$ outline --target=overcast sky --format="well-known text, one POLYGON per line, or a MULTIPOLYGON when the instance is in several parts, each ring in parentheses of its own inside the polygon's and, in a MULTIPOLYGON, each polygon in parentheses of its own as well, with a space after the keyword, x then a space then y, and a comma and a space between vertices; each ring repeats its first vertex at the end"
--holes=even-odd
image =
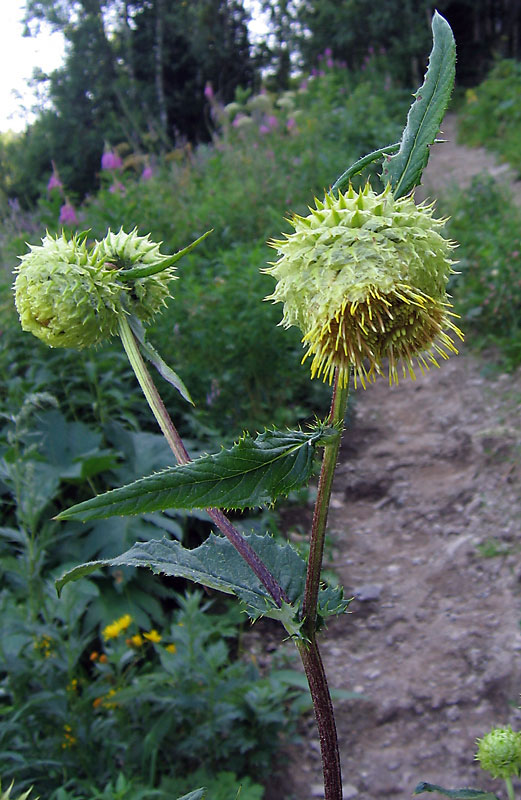
POLYGON ((24 0, 0 0, 0 131, 24 129, 26 118, 24 112, 19 112, 20 100, 28 107, 32 106, 33 95, 27 84, 35 67, 39 67, 45 71, 54 69, 62 63, 63 53, 62 37, 58 34, 51 35, 47 32, 43 32, 36 38, 22 38, 23 27, 20 21, 23 14, 24 0))
MULTIPOLYGON (((60 34, 51 34, 43 28, 37 38, 23 38, 23 25, 19 22, 23 16, 24 0, 0 0, 0 131, 13 130, 19 131, 24 128, 28 118, 26 111, 20 109, 21 103, 28 109, 34 104, 34 93, 27 85, 35 67, 39 67, 44 71, 50 71, 61 65, 63 57, 63 40, 60 34)), ((258 0, 246 0, 245 4, 257 18, 256 24, 252 25, 253 33, 265 32, 265 25, 259 17, 258 0)))

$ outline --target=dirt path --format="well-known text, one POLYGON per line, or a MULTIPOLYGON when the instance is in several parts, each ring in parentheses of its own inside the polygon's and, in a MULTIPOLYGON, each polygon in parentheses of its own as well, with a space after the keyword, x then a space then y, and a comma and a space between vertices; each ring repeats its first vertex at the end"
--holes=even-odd
MULTIPOLYGON (((335 553, 331 561, 348 593, 355 595, 350 614, 333 622, 322 639, 322 651, 332 686, 362 692, 369 700, 336 703, 346 799, 379 800, 408 797, 421 779, 451 788, 470 786, 494 789, 504 796, 502 782, 490 781, 473 760, 476 739, 498 723, 521 727, 521 712, 517 709, 521 687, 521 559, 520 555, 521 489, 519 406, 521 398, 521 375, 482 378, 482 365, 465 352, 413 382, 408 380, 390 389, 384 380, 357 394, 354 427, 346 432, 334 489, 329 525, 335 553), (501 553, 487 559, 478 548, 487 544, 501 553)), ((508 173, 487 153, 458 147, 454 142, 453 119, 444 126, 452 141, 434 150, 425 181, 428 194, 435 194, 443 171, 459 181, 469 181, 469 172, 487 169, 508 173)), ((310 719, 309 742, 297 749, 286 799, 310 800, 323 797, 318 742, 310 719)))

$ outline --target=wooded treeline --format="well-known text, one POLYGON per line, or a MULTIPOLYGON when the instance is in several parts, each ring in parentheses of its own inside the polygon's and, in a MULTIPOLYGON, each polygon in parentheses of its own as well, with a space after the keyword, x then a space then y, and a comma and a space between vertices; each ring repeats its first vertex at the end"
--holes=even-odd
POLYGON ((42 21, 63 34, 66 42, 65 65, 51 73, 34 75, 46 98, 34 123, 20 136, 4 139, 0 146, 1 192, 29 207, 34 203, 49 176, 52 159, 58 164, 62 181, 79 198, 97 187, 102 149, 125 143, 131 153, 163 153, 186 141, 194 143, 210 140, 212 128, 207 93, 211 90, 224 105, 234 99, 237 92, 258 91, 263 83, 276 90, 288 88, 295 72, 306 73, 320 65, 323 54, 353 70, 363 69, 370 55, 382 59, 382 72, 399 85, 416 87, 421 79, 431 40, 430 21, 435 7, 446 16, 454 30, 458 46, 458 81, 463 85, 474 85, 484 77, 495 56, 521 58, 521 4, 516 0, 441 0, 436 4, 427 0, 298 0, 260 0, 256 8, 262 8, 271 28, 264 40, 252 42, 249 4, 240 0, 26 0, 25 21, 28 35, 36 35, 42 21))

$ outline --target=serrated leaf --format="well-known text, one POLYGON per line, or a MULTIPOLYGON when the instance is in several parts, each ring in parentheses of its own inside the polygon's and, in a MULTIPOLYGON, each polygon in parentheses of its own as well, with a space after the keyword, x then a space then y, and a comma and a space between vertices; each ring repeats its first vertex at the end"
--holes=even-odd
POLYGON ((203 456, 191 462, 164 470, 71 507, 58 515, 58 519, 75 519, 85 521, 117 515, 131 515, 173 508, 223 508, 243 509, 261 505, 304 485, 312 475, 315 448, 339 435, 335 428, 321 425, 309 433, 298 431, 267 431, 253 439, 247 434, 229 450, 222 450, 219 454, 203 456))
MULTIPOLYGON (((68 582, 87 576, 101 567, 148 567, 156 574, 185 578, 217 590, 237 596, 245 605, 247 612, 252 619, 264 616, 279 620, 284 626, 290 635, 298 635, 301 625, 299 615, 304 592, 306 568, 305 562, 289 543, 280 544, 268 535, 249 534, 244 536, 284 591, 290 602, 278 607, 271 596, 231 543, 226 538, 212 534, 203 544, 192 550, 185 549, 179 542, 165 539, 136 544, 125 553, 115 558, 83 564, 65 573, 56 583, 58 593, 68 582)), ((319 593, 319 606, 322 616, 341 613, 347 608, 347 601, 340 601, 340 590, 336 589, 336 601, 332 606, 328 601, 330 589, 322 588, 319 593)))
POLYGON ((390 182, 394 197, 400 197, 406 195, 421 182, 421 176, 429 157, 429 149, 436 139, 454 84, 456 51, 454 37, 448 22, 436 11, 432 21, 433 45, 423 85, 416 92, 414 101, 409 111, 398 153, 384 161, 382 176, 384 183, 390 182))
POLYGON ((420 782, 416 787, 413 794, 419 794, 425 792, 435 792, 441 794, 454 800, 498 800, 497 796, 493 793, 476 789, 466 788, 455 790, 449 790, 437 785, 426 782, 420 782))

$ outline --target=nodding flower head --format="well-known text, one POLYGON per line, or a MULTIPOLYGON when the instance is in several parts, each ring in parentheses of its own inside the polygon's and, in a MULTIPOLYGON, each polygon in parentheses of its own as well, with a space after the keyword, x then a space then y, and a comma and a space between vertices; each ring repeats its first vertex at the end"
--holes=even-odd
POLYGON ((129 234, 121 230, 116 234, 109 231, 104 240, 88 248, 84 235, 68 237, 64 234, 54 237, 47 235, 40 246, 30 246, 30 252, 21 257, 14 286, 16 305, 23 329, 32 333, 50 346, 80 349, 100 343, 117 332, 120 314, 134 314, 143 321, 149 321, 164 305, 169 294, 168 284, 174 277, 174 268, 166 263, 172 258, 159 253, 160 245, 149 241, 149 237, 138 237, 136 229, 129 234), (155 274, 145 274, 156 269, 160 271, 155 274))
POLYGON ((511 726, 504 728, 494 728, 481 739, 477 739, 478 751, 475 756, 475 760, 479 761, 482 768, 487 771, 495 778, 506 778, 519 775, 521 764, 521 733, 513 731, 511 726))
POLYGON ((457 350, 448 331, 463 336, 452 320, 446 285, 454 263, 450 257, 454 244, 440 234, 446 220, 434 219, 432 205, 416 205, 412 197, 394 198, 389 186, 379 195, 368 185, 357 193, 351 186, 346 193, 327 194, 306 217, 295 215, 291 220, 295 232, 269 243, 278 251, 279 259, 266 271, 277 279, 275 290, 267 299, 284 303, 282 326, 299 326, 307 349, 303 359, 311 358, 311 377, 321 377, 331 383, 337 369, 341 384, 346 387, 350 369, 364 387, 383 372, 383 362, 387 358, 389 382, 398 382, 400 365, 404 377, 408 374, 414 379, 414 366, 418 366, 422 372, 432 364, 438 366, 437 356, 445 359, 457 350))

